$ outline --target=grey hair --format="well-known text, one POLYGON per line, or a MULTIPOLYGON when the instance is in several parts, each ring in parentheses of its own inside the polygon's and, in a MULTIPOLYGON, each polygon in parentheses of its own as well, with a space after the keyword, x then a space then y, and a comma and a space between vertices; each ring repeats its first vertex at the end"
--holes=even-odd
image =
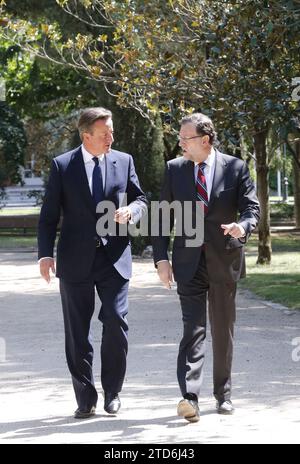
POLYGON ((82 140, 82 134, 85 132, 91 132, 93 124, 98 120, 106 120, 110 118, 112 118, 112 112, 109 110, 102 107, 97 107, 93 108, 88 108, 83 110, 79 118, 77 126, 81 140, 82 140))
POLYGON ((209 117, 202 113, 195 113, 188 115, 183 118, 180 123, 182 125, 189 123, 191 123, 195 125, 196 131, 198 135, 208 135, 209 137, 209 142, 212 146, 213 145, 218 143, 217 136, 212 120, 209 117))

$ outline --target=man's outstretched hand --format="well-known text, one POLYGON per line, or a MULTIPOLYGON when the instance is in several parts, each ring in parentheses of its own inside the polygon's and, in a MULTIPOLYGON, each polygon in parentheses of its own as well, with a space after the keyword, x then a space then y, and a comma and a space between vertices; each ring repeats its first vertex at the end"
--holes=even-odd
POLYGON ((224 231, 224 235, 230 235, 234 238, 241 238, 245 236, 246 234, 244 228, 239 224, 235 223, 231 223, 229 224, 222 224, 221 227, 224 231))

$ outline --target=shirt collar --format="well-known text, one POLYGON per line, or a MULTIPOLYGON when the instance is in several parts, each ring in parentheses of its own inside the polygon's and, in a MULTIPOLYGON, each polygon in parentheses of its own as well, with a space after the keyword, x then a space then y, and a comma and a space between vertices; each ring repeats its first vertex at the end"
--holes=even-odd
MULTIPOLYGON (((85 164, 91 162, 94 155, 90 154, 86 149, 82 143, 81 148, 83 156, 83 159, 85 164)), ((98 157, 99 161, 103 161, 105 155, 103 154, 102 154, 98 157)))
MULTIPOLYGON (((211 151, 206 160, 204 161, 207 166, 212 167, 214 163, 216 156, 216 152, 214 148, 212 146, 211 151)), ((194 162, 195 166, 199 164, 201 164, 197 162, 194 162)))

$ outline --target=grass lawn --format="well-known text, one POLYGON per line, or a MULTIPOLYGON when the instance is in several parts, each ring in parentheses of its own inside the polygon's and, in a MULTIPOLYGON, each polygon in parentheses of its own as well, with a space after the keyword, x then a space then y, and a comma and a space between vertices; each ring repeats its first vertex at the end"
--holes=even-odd
POLYGON ((0 235, 0 250, 11 249, 32 248, 36 248, 37 246, 37 238, 34 236, 30 236, 26 237, 22 236, 8 236, 0 235))
POLYGON ((39 205, 38 207, 18 208, 5 208, 0 209, 0 216, 24 215, 39 214, 40 210, 40 209, 39 205))
POLYGON ((254 236, 247 245, 247 278, 241 280, 240 285, 243 288, 247 288, 263 298, 285 305, 290 308, 300 310, 300 236, 289 234, 274 234, 272 241, 272 246, 273 252, 271 265, 256 265, 257 253, 257 240, 254 236))
MULTIPOLYGON (((282 202, 282 197, 275 196, 271 195, 270 197, 270 201, 271 203, 274 202, 282 202)), ((287 198, 288 203, 293 204, 294 204, 294 197, 292 196, 288 196, 288 200, 287 198)))

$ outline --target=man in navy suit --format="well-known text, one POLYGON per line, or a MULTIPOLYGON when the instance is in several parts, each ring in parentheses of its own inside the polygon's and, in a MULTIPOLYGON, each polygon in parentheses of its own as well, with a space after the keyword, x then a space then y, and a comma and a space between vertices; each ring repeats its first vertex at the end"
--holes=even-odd
POLYGON ((98 397, 93 378, 93 349, 90 339, 90 324, 95 306, 95 288, 101 301, 99 319, 103 325, 101 348, 101 380, 104 393, 104 410, 110 414, 116 414, 120 407, 119 393, 122 388, 126 370, 126 361, 128 344, 127 339, 128 326, 126 317, 128 310, 128 288, 132 265, 131 248, 128 233, 123 234, 128 222, 134 224, 138 222, 147 208, 147 202, 138 180, 131 155, 110 149, 113 142, 113 129, 112 112, 103 108, 90 108, 83 111, 79 119, 78 128, 83 145, 53 159, 49 180, 40 216, 38 236, 40 272, 45 281, 50 282, 50 269, 60 280, 60 289, 64 320, 66 356, 73 383, 78 408, 74 417, 80 419, 92 416, 95 412, 98 397), (117 227, 115 233, 106 233, 97 227, 97 222, 101 217, 101 203, 109 201, 114 209, 114 223, 117 227), (57 263, 56 268, 53 254, 57 228, 62 214, 61 228, 57 248, 57 263), (124 206, 124 197, 127 202, 124 206))
POLYGON ((235 298, 237 281, 245 275, 244 245, 258 222, 259 216, 259 205, 247 166, 242 160, 223 154, 216 149, 216 134, 212 121, 205 114, 195 113, 182 119, 179 137, 180 145, 183 151, 183 157, 172 160, 167 164, 161 196, 161 200, 170 203, 178 201, 184 210, 184 202, 188 202, 192 207, 190 216, 185 215, 185 219, 191 220, 193 228, 196 222, 197 212, 196 206, 203 204, 204 212, 203 220, 204 242, 202 246, 189 246, 190 236, 184 232, 193 229, 185 224, 183 228, 183 234, 175 236, 173 245, 172 266, 169 262, 168 254, 169 236, 159 233, 157 237, 153 237, 154 258, 161 281, 169 289, 174 276, 177 283, 177 290, 180 300, 183 324, 183 336, 180 344, 177 365, 177 376, 183 398, 178 404, 178 414, 190 422, 197 422, 200 417, 198 402, 202 383, 206 333, 206 305, 208 297, 214 361, 213 366, 214 395, 217 401, 217 411, 221 414, 232 414, 234 410, 231 400, 231 375, 235 313, 235 298))

